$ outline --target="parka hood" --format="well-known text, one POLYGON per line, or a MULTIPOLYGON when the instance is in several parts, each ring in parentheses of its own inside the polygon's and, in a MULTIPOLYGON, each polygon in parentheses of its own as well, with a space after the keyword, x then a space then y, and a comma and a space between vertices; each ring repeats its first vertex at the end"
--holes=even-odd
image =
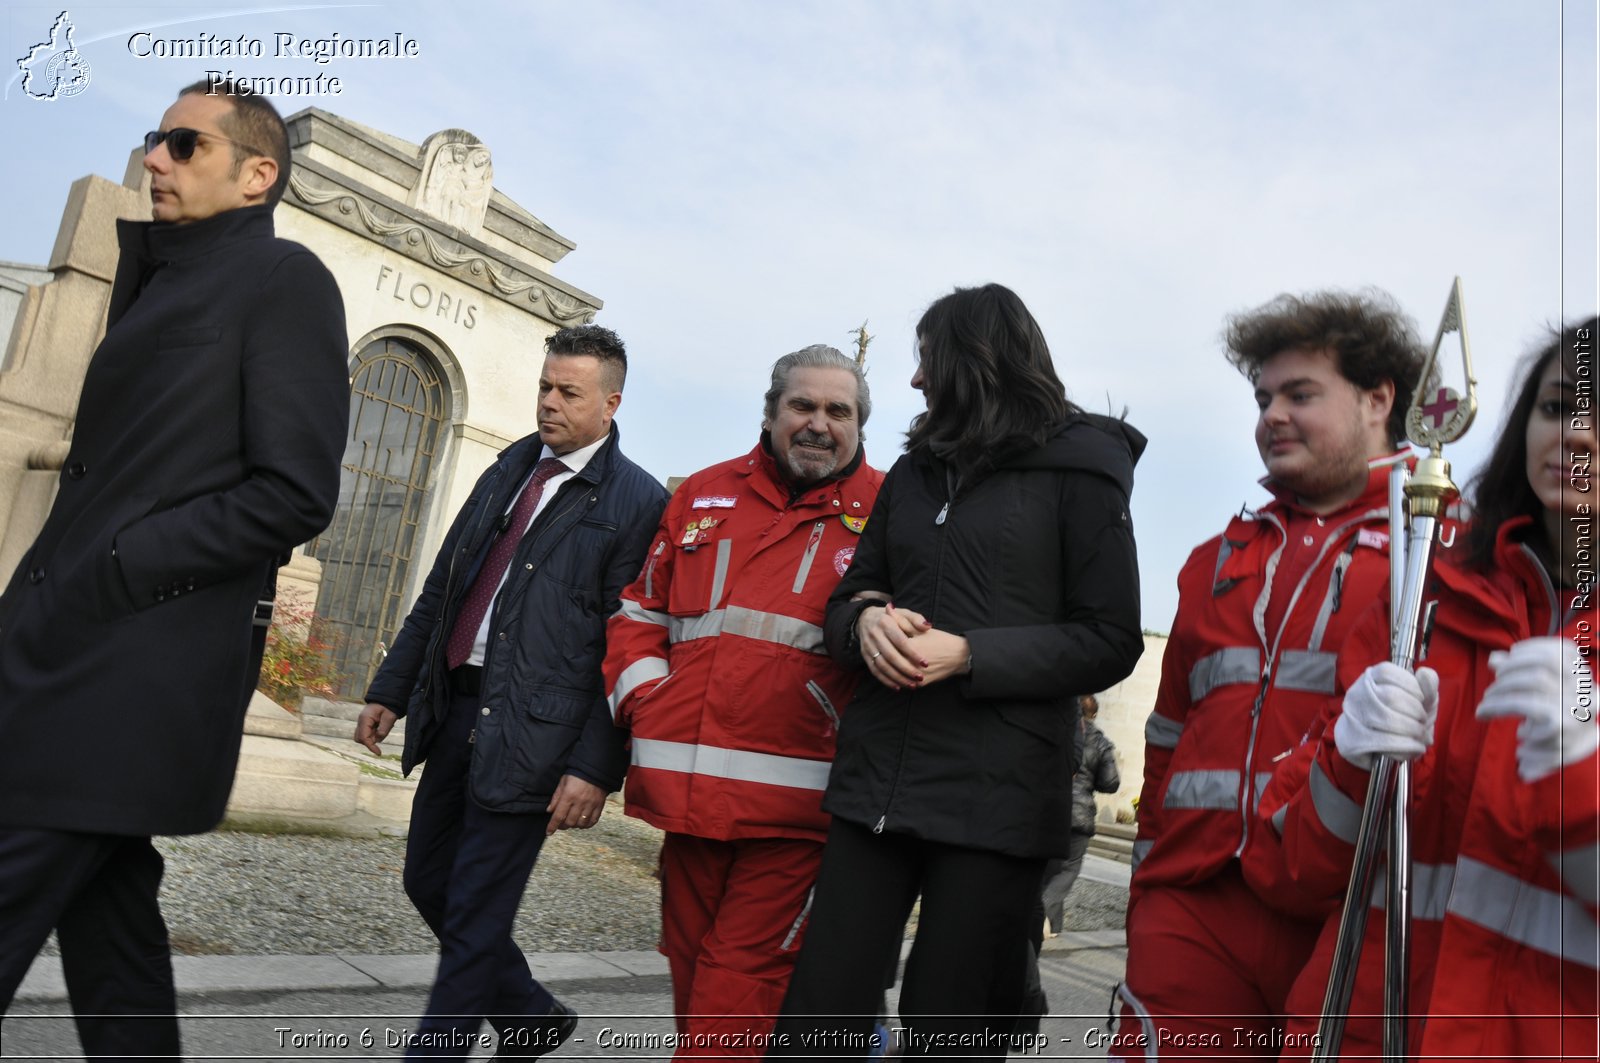
POLYGON ((1009 469, 1071 469, 1100 475, 1118 484, 1125 493, 1132 493, 1134 466, 1148 442, 1143 434, 1125 421, 1103 415, 1080 412, 1071 415, 1040 448, 1005 459, 998 467, 1009 469))

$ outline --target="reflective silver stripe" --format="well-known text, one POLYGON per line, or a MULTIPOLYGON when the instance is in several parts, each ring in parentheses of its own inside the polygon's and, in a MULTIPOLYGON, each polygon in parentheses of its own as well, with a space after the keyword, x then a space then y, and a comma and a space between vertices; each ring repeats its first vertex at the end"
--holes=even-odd
POLYGON ((823 630, 820 626, 785 615, 731 606, 725 610, 724 633, 776 643, 816 654, 826 654, 823 630))
POLYGON ((732 539, 723 539, 717 543, 717 553, 708 610, 716 610, 722 598, 731 556, 732 539))
MULTIPOLYGON (((1125 982, 1119 982, 1115 990, 1115 996, 1121 996, 1140 1024, 1142 1035, 1137 1044, 1143 1048, 1143 1058, 1147 1061, 1159 1061, 1158 1039, 1156 1028, 1146 1007, 1133 994, 1125 982)), ((1120 1054, 1114 1047, 1107 1058, 1114 1059, 1129 1059, 1133 1057, 1120 1054)), ((1133 1037, 1125 1039, 1133 1042, 1133 1037)))
POLYGON ((1336 600, 1340 596, 1343 577, 1352 560, 1352 553, 1342 551, 1335 561, 1330 573, 1327 591, 1316 618, 1307 649, 1313 651, 1319 650, 1336 600))
POLYGON ((1234 544, 1224 537, 1219 545, 1218 554, 1214 570, 1212 592, 1214 596, 1219 593, 1218 588, 1221 583, 1220 572, 1234 550, 1234 544))
POLYGON ((801 594, 822 539, 826 526, 826 521, 819 521, 814 526, 805 552, 802 557, 792 589, 793 594, 801 594))
POLYGON ((1570 848, 1558 853, 1548 853, 1549 862, 1558 872, 1569 889, 1581 900, 1593 905, 1600 905, 1600 844, 1570 848))
POLYGON ((1510 874, 1464 856, 1458 861, 1457 888, 1450 893, 1448 912, 1533 949, 1591 969, 1600 970, 1600 928, 1579 900, 1531 885, 1510 874))
POLYGON ((1229 810, 1238 808, 1240 772, 1231 770, 1207 770, 1174 773, 1169 780, 1163 800, 1163 808, 1229 810))
POLYGON ((815 885, 808 891, 805 903, 780 946, 780 952, 792 951, 795 941, 803 927, 813 904, 815 893, 815 885))
MULTIPOLYGON (((1282 555, 1287 546, 1287 530, 1283 522, 1271 513, 1256 513, 1257 518, 1270 524, 1278 531, 1280 538, 1278 545, 1269 556, 1262 577, 1262 588, 1252 609, 1252 621, 1262 645, 1271 647, 1275 653, 1277 642, 1269 642, 1265 628, 1265 612, 1275 584, 1276 570, 1282 555)), ((1292 593, 1280 625, 1280 632, 1294 614, 1295 605, 1300 589, 1315 567, 1315 563, 1292 593)))
POLYGON ((1335 689, 1337 657, 1335 653, 1304 650, 1284 650, 1276 671, 1275 688, 1326 694, 1332 694, 1335 689))
POLYGON ((670 624, 671 616, 666 613, 646 609, 633 600, 625 598, 621 600, 621 607, 617 615, 629 620, 666 627, 670 624))
POLYGON ((788 757, 702 745, 637 738, 633 740, 633 762, 636 767, 819 791, 825 790, 831 762, 788 757))
POLYGON ((1133 844, 1131 858, 1132 869, 1136 870, 1144 858, 1148 855, 1154 844, 1154 840, 1136 840, 1133 844))
POLYGON ((1343 793, 1326 775, 1318 763, 1313 763, 1309 779, 1309 787, 1313 808, 1324 827, 1339 840, 1352 845, 1357 841, 1362 814, 1362 805, 1343 793))
MULTIPOLYGON (((1411 882, 1412 918, 1435 921, 1442 920, 1451 902, 1452 891, 1457 878, 1456 865, 1413 864, 1411 882)), ((1387 883, 1385 874, 1381 873, 1375 878, 1370 905, 1379 909, 1387 908, 1387 883)))
POLYGON ((658 657, 646 657, 636 661, 622 671, 608 700, 612 717, 614 721, 619 707, 634 690, 642 684, 653 680, 664 679, 669 673, 668 661, 658 657))
MULTIPOLYGON (((1387 509, 1380 507, 1363 513, 1340 525, 1329 533, 1312 564, 1307 568, 1290 596, 1277 632, 1271 644, 1271 657, 1275 660, 1285 631, 1294 615, 1300 596, 1318 571, 1327 552, 1336 545, 1348 529, 1373 520, 1387 520, 1387 509)), ((1262 592, 1258 598, 1253 616, 1256 628, 1265 645, 1267 641, 1264 623, 1267 602, 1273 592, 1277 563, 1287 544, 1287 529, 1275 516, 1263 513, 1260 518, 1270 521, 1285 538, 1269 560, 1262 592)), ((1320 648, 1313 644, 1312 649, 1320 648)))
POLYGON ((723 631, 724 617, 724 610, 716 610, 697 616, 671 618, 669 625, 669 641, 674 645, 696 639, 717 636, 723 631))
POLYGON ((1252 779, 1252 799, 1251 808, 1253 814, 1258 808, 1264 791, 1273 778, 1273 772, 1255 773, 1252 779))
POLYGON ((644 591, 646 598, 654 598, 653 589, 653 573, 660 557, 668 545, 666 541, 662 540, 656 546, 644 571, 644 591))
POLYGON ((819 655, 826 654, 823 631, 820 626, 785 615, 754 610, 743 607, 732 606, 722 610, 716 610, 699 616, 670 618, 669 640, 674 644, 726 634, 775 643, 819 655))
POLYGON ((1274 831, 1281 838, 1282 836, 1288 810, 1288 805, 1283 805, 1270 818, 1269 822, 1274 831))
POLYGON ((1196 662, 1190 672, 1189 683, 1191 700, 1198 702, 1219 686, 1235 683, 1255 683, 1260 675, 1260 651, 1254 647, 1229 647, 1214 652, 1196 662))
POLYGON ((1148 718, 1145 728, 1145 739, 1148 745, 1170 749, 1177 747, 1183 731, 1184 725, 1152 711, 1148 718))
POLYGON ((836 730, 840 722, 838 713, 831 700, 819 684, 814 680, 807 680, 806 688, 828 717, 836 730))

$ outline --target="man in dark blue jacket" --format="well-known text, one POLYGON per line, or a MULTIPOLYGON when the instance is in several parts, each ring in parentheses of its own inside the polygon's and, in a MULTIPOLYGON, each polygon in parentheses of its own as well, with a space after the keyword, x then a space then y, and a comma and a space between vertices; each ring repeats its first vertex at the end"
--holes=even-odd
POLYGON ((405 871, 406 891, 440 942, 441 956, 426 1014, 408 1047, 408 1056, 467 1057, 483 1017, 498 1031, 500 1057, 544 1055, 569 1038, 578 1018, 535 980, 510 933, 517 907, 544 839, 558 830, 592 828, 626 771, 625 733, 612 726, 601 673, 606 620, 637 573, 668 496, 663 487, 621 453, 612 417, 620 401, 626 370, 625 347, 613 331, 587 324, 548 337, 538 405, 539 433, 514 443, 479 480, 448 533, 420 595, 370 689, 354 738, 374 752, 400 714, 407 718, 404 770, 428 761, 414 800, 405 871))

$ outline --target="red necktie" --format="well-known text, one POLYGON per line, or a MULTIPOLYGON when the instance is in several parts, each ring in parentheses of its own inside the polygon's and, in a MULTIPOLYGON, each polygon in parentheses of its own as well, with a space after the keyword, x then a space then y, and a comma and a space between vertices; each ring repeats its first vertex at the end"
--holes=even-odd
POLYGON ((569 469, 559 460, 553 457, 540 460, 512 510, 505 528, 498 536, 468 592, 446 647, 447 666, 453 670, 465 663, 470 656, 479 630, 542 496, 546 481, 569 469))

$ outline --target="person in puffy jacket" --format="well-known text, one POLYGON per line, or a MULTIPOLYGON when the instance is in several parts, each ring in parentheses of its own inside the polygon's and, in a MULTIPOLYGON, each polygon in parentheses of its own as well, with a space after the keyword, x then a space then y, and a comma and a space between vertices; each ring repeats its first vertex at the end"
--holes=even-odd
POLYGON ((1071 847, 1066 858, 1051 860, 1047 865, 1043 893, 1044 915, 1049 923, 1049 933, 1053 936, 1061 932, 1064 920, 1064 902, 1077 878, 1090 840, 1096 832, 1097 812, 1095 793, 1114 793, 1122 786, 1114 745, 1096 725, 1099 704, 1093 695, 1084 695, 1079 698, 1082 747, 1077 770, 1073 777, 1073 804, 1071 818, 1071 847))
POLYGON ((957 291, 932 303, 916 327, 920 362, 911 383, 926 396, 927 411, 913 421, 905 453, 888 473, 850 568, 829 602, 825 627, 829 653, 865 674, 843 719, 823 807, 832 814, 808 935, 787 994, 771 1054, 866 1055, 887 969, 898 951, 912 904, 922 897, 916 937, 903 979, 899 1049, 1001 1059, 1023 992, 1025 948, 1046 859, 1068 855, 1077 692, 1104 689, 1130 674, 1142 649, 1136 557, 1128 503, 1143 436, 1119 420, 1086 414, 1068 401, 1039 327, 1015 292, 993 284, 957 291))
MULTIPOLYGON (((1388 662, 1387 595, 1339 657, 1344 693, 1262 797, 1259 828, 1281 834, 1284 858, 1298 885, 1340 903, 1346 890, 1371 766, 1380 754, 1412 761, 1412 921, 1407 1059, 1596 1059, 1600 992, 1600 763, 1593 653, 1600 616, 1594 598, 1596 416, 1585 383, 1594 377, 1596 318, 1557 336, 1533 358, 1491 458, 1473 486, 1474 518, 1465 535, 1438 548, 1428 588, 1437 604, 1416 675, 1388 662)), ((1341 1049, 1342 1059, 1369 1058, 1381 1052, 1384 991, 1384 914, 1369 914, 1341 1049)), ((1312 957, 1291 991, 1282 1056, 1311 1054, 1340 921, 1337 909, 1326 921, 1312 957)))

